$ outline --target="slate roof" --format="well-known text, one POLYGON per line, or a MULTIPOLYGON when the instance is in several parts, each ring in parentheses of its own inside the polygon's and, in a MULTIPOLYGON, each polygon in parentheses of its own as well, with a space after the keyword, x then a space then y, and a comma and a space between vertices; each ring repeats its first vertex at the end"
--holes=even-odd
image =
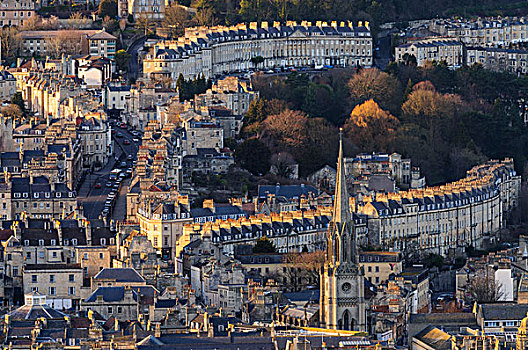
POLYGON ((528 304, 521 304, 499 303, 494 303, 492 304, 483 304, 479 305, 481 309, 483 319, 487 321, 488 320, 521 320, 527 315, 528 311, 528 304))
POLYGON ((290 199, 298 198, 304 195, 305 196, 312 192, 316 197, 319 191, 310 185, 278 185, 274 186, 266 185, 259 185, 258 190, 258 196, 261 198, 266 198, 268 194, 273 194, 276 196, 281 196, 290 199))
MULTIPOLYGON (((98 287, 84 302, 96 302, 99 296, 101 296, 104 302, 118 302, 123 300, 125 295, 126 287, 122 286, 116 287, 98 287)), ((154 297, 158 292, 153 286, 135 286, 131 288, 133 293, 133 297, 137 302, 138 291, 141 296, 154 297)))
POLYGON ((24 305, 9 313, 11 320, 35 320, 39 318, 52 319, 64 319, 65 314, 50 307, 46 305, 24 305))
POLYGON ((94 280, 101 280, 105 279, 113 280, 116 282, 142 283, 146 281, 135 269, 131 268, 103 268, 98 274, 94 276, 94 280))
POLYGON ((451 335, 435 327, 436 326, 429 325, 422 330, 413 337, 423 342, 428 345, 433 349, 438 350, 451 350, 451 335))

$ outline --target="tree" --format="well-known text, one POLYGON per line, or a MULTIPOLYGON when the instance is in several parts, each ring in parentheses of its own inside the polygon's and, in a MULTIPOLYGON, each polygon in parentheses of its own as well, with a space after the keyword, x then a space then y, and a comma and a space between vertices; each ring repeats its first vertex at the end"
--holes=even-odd
POLYGON ((267 253, 277 253, 276 248, 272 241, 270 240, 266 237, 262 237, 257 240, 255 245, 253 247, 253 252, 254 254, 267 253))
POLYGON ((117 15, 118 8, 117 3, 115 0, 101 0, 100 5, 99 3, 98 16, 101 18, 109 17, 114 19, 117 15))
POLYGON ((215 25, 217 21, 215 17, 215 12, 213 8, 211 7, 198 7, 195 15, 193 19, 198 24, 202 26, 211 26, 215 25))
POLYGON ((396 129, 399 125, 399 121, 389 113, 380 108, 376 102, 371 99, 355 107, 351 113, 349 119, 345 122, 344 129, 347 136, 363 151, 371 152, 376 151, 390 151, 395 135, 396 129))
POLYGON ((74 12, 69 18, 67 21, 68 27, 73 29, 77 29, 84 28, 88 25, 88 19, 83 16, 82 13, 78 12, 74 12))
POLYGON ((494 275, 494 271, 492 270, 484 275, 477 275, 472 278, 469 284, 466 289, 468 302, 487 303, 496 302, 500 300, 504 296, 503 285, 499 282, 495 281, 494 275))
POLYGON ((293 175, 294 171, 293 165, 295 165, 295 161, 292 155, 286 152, 283 152, 275 154, 271 157, 272 172, 276 175, 283 178, 289 178, 293 175))
POLYGON ((264 175, 269 171, 270 165, 270 160, 271 152, 267 146, 256 138, 251 138, 239 144, 235 150, 235 160, 245 169, 246 169, 255 175, 264 175))
POLYGON ((128 71, 128 67, 131 56, 129 53, 124 50, 118 50, 116 54, 115 59, 117 66, 120 71, 126 72, 128 71))
POLYGON ((308 118, 303 112, 291 110, 287 109, 276 115, 270 115, 264 122, 264 129, 262 138, 267 138, 270 145, 278 149, 295 149, 303 146, 306 135, 305 129, 308 118))
POLYGON ((16 92, 13 96, 11 102, 11 104, 16 105, 20 108, 21 112, 25 114, 25 103, 23 99, 22 92, 16 92))
POLYGON ((137 20, 135 24, 135 28, 144 32, 144 35, 147 36, 153 33, 155 29, 156 25, 151 19, 144 15, 140 15, 137 20))
POLYGON ((395 77, 376 68, 372 68, 368 69, 364 69, 350 79, 348 85, 351 98, 353 103, 359 104, 371 99, 378 103, 382 109, 387 109, 395 113, 398 111, 401 100, 401 86, 399 82, 395 77))
POLYGON ((23 113, 21 109, 18 105, 14 104, 9 104, 9 105, 2 107, 0 111, 3 116, 13 119, 17 119, 21 118, 23 113))
POLYGON ((258 55, 251 58, 251 61, 254 66, 257 67, 264 62, 264 58, 262 56, 258 55))
POLYGON ((21 41, 19 33, 16 27, 5 27, 0 30, 1 50, 1 58, 2 62, 11 60, 15 60, 20 50, 21 46, 21 41))
POLYGON ((184 30, 190 22, 190 17, 188 12, 182 7, 176 3, 173 3, 170 7, 166 9, 165 14, 164 22, 163 23, 165 27, 169 29, 169 33, 171 37, 178 37, 184 34, 184 30))
POLYGON ((298 291, 309 286, 315 286, 319 284, 319 272, 325 260, 324 253, 323 251, 314 251, 316 252, 288 253, 283 255, 283 262, 285 265, 285 269, 280 273, 279 278, 287 290, 298 291))
POLYGON ((77 31, 73 30, 60 30, 56 36, 49 40, 48 48, 48 52, 52 57, 59 58, 62 54, 66 52, 72 54, 79 54, 82 52, 83 44, 83 39, 77 31))

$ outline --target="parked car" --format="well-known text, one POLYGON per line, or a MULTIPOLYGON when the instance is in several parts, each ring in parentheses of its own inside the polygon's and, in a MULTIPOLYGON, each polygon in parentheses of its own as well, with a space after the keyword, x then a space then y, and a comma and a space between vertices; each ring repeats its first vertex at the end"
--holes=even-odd
POLYGON ((102 183, 99 182, 95 183, 94 188, 96 189, 100 189, 101 188, 101 184, 102 183))
POLYGON ((126 168, 127 167, 127 163, 124 161, 123 160, 120 164, 120 168, 126 168))
POLYGON ((116 135, 117 138, 122 138, 123 136, 124 135, 120 132, 117 132, 116 135))
POLYGON ((123 142, 124 145, 130 145, 130 141, 127 139, 126 138, 123 142))

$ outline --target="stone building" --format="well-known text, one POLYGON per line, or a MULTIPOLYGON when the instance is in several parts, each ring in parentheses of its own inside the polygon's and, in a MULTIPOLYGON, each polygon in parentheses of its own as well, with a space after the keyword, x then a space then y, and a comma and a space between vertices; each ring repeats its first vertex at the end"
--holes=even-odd
POLYGON ((40 9, 40 1, 32 0, 16 1, 18 0, 7 0, 2 2, 0 22, 0 27, 9 27, 11 26, 22 27, 26 21, 33 17, 37 15, 36 11, 40 9))
POLYGON ((346 175, 356 178, 365 177, 369 177, 382 174, 387 175, 396 182, 397 186, 404 189, 411 188, 423 188, 425 185, 425 179, 419 175, 420 172, 418 167, 412 167, 411 159, 402 158, 401 154, 395 153, 390 154, 376 153, 369 154, 362 153, 353 158, 345 158, 345 171, 346 175))
POLYGON ((53 308, 61 310, 74 308, 77 309, 81 296, 81 289, 83 285, 83 274, 80 264, 26 264, 24 267, 23 281, 24 289, 24 293, 39 292, 46 296, 47 303, 53 308))
POLYGON ((515 18, 501 17, 503 18, 479 18, 473 20, 463 19, 462 20, 449 18, 445 19, 437 19, 431 20, 429 26, 432 31, 444 36, 449 36, 469 46, 481 46, 488 47, 500 45, 508 46, 508 45, 528 41, 528 24, 525 17, 515 18))
POLYGON ((368 22, 361 22, 356 26, 349 22, 300 22, 289 21, 284 24, 276 22, 269 26, 267 22, 245 24, 229 27, 223 26, 187 28, 185 36, 173 41, 164 41, 157 43, 145 57, 143 64, 144 76, 148 79, 170 78, 175 83, 180 73, 187 79, 203 75, 208 78, 232 72, 256 68, 250 59, 261 56, 264 60, 260 68, 265 69, 292 66, 298 67, 305 66, 321 67, 325 66, 362 67, 371 67, 373 52, 372 39, 368 22))
POLYGON ((112 153, 112 140, 107 118, 106 114, 100 112, 96 113, 85 114, 84 119, 80 120, 79 127, 77 134, 81 141, 83 161, 83 167, 92 170, 97 170, 103 167, 107 162, 109 157, 112 153))
POLYGON ((403 263, 401 253, 397 252, 391 252, 365 251, 359 253, 359 264, 363 269, 365 274, 365 278, 370 282, 376 285, 388 281, 390 275, 396 275, 401 273, 403 269, 403 263))
POLYGON ((368 216, 369 236, 369 243, 388 249, 397 249, 406 255, 431 252, 443 255, 454 254, 468 245, 479 247, 495 242, 495 233, 504 226, 506 214, 517 205, 521 178, 515 172, 512 158, 501 161, 491 161, 469 170, 466 178, 442 186, 396 193, 382 194, 364 197, 360 200, 353 199, 353 206, 356 212, 368 216))
POLYGON ((476 64, 481 64, 484 68, 496 71, 503 71, 518 74, 524 74, 528 73, 528 68, 527 64, 528 56, 528 51, 519 49, 511 49, 492 47, 466 47, 465 52, 466 50, 466 65, 470 66, 476 64))
POLYGON ((422 66, 426 64, 426 62, 432 63, 433 62, 445 62, 447 66, 453 69, 461 67, 464 65, 464 51, 463 45, 461 42, 451 39, 433 38, 407 43, 399 46, 395 48, 395 56, 397 62, 404 62, 409 56, 413 56, 418 66, 422 66))
POLYGON ((149 305, 153 303, 154 296, 159 293, 153 286, 114 286, 112 287, 99 287, 86 299, 81 302, 81 309, 86 311, 91 310, 99 314, 106 319, 113 317, 120 321, 134 321, 139 319, 140 315, 149 315, 149 305))

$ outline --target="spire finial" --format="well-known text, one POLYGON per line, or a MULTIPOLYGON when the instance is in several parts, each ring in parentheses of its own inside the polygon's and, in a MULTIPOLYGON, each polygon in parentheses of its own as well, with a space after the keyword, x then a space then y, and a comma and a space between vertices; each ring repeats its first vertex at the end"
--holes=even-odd
POLYGON ((348 193, 346 187, 346 181, 344 165, 344 160, 342 142, 342 128, 340 128, 339 135, 340 136, 339 143, 339 151, 337 169, 336 189, 335 190, 334 207, 333 218, 334 222, 339 222, 341 223, 347 221, 349 217, 348 198, 348 193))

